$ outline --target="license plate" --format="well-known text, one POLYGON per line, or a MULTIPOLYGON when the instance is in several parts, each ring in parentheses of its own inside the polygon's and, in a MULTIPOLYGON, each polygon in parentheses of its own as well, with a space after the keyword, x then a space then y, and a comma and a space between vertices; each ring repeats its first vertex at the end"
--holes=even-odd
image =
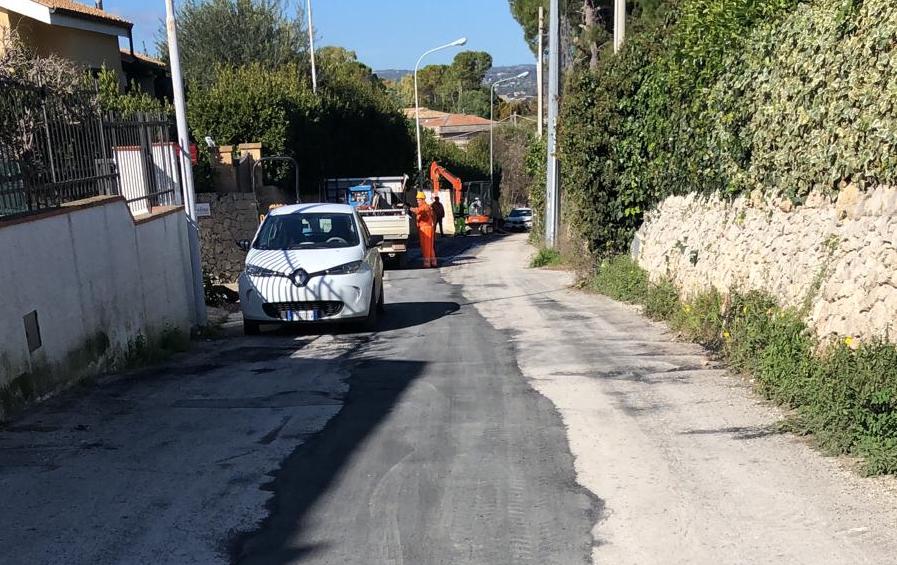
POLYGON ((302 321, 316 321, 322 318, 320 309, 313 309, 311 310, 302 310, 294 311, 292 310, 284 312, 283 318, 289 321, 299 322, 302 321))

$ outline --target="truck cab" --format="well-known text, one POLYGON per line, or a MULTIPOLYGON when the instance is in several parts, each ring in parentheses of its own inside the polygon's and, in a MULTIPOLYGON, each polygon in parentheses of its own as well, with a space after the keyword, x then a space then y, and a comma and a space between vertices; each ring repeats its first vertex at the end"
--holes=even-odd
POLYGON ((380 177, 358 178, 326 179, 322 187, 322 201, 326 202, 347 204, 356 209, 370 234, 382 237, 383 242, 379 248, 384 259, 388 259, 401 263, 408 246, 408 240, 412 232, 413 224, 408 214, 404 196, 405 187, 408 179, 404 177, 380 177))

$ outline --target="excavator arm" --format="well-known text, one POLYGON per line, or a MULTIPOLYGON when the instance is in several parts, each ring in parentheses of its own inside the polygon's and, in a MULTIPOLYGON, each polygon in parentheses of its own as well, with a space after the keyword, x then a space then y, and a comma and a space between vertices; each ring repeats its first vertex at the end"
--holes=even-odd
POLYGON ((434 162, 430 166, 430 176, 432 184, 434 197, 438 195, 440 188, 440 178, 443 178, 451 184, 453 191, 452 201, 455 206, 459 206, 462 201, 462 181, 443 167, 434 162))

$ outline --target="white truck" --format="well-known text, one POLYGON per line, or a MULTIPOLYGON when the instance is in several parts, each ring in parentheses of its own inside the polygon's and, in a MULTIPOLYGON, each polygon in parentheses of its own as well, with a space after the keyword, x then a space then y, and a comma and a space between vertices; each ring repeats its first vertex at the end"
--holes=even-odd
POLYGON ((404 194, 408 176, 400 177, 365 177, 328 179, 323 182, 322 200, 326 202, 349 204, 355 206, 371 235, 381 236, 383 240, 380 250, 382 256, 397 262, 401 262, 407 250, 409 237, 411 236, 413 223, 408 213, 404 194))

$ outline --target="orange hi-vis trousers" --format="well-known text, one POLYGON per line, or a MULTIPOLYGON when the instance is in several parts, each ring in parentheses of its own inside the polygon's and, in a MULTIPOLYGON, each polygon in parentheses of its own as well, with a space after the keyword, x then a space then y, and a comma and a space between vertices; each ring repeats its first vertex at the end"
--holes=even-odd
POLYGON ((435 235, 434 216, 431 207, 424 203, 415 209, 418 230, 421 250, 423 258, 423 266, 426 268, 433 267, 437 267, 437 260, 435 252, 435 235))

